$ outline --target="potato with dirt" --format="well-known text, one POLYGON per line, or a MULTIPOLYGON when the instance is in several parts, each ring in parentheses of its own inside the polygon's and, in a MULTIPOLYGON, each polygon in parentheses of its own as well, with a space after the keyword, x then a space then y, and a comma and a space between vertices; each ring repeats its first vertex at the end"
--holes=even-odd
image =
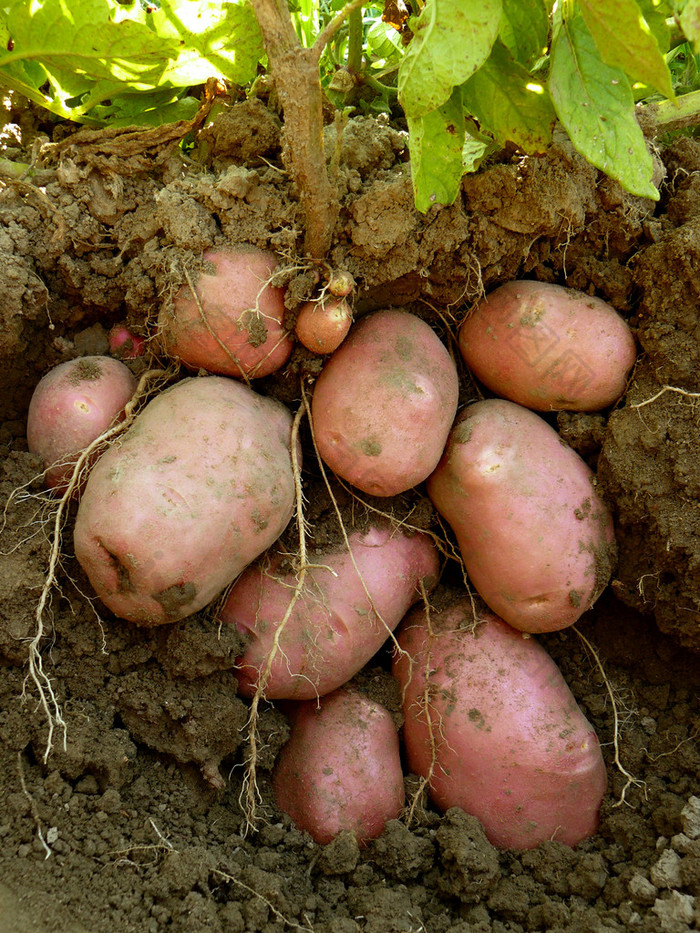
POLYGON ((455 365, 444 345, 430 326, 417 316, 401 310, 383 310, 365 316, 354 325, 345 341, 329 359, 315 384, 312 405, 313 426, 320 456, 335 473, 367 494, 384 497, 396 495, 424 481, 437 465, 456 412, 458 395, 458 378, 455 365))
POLYGON ((560 285, 527 280, 508 282, 495 289, 466 317, 459 330, 460 353, 474 375, 495 394, 535 410, 560 410, 595 411, 608 407, 621 397, 636 356, 635 342, 629 326, 613 307, 600 299, 560 285))
POLYGON ((393 671, 402 688, 404 713, 403 739, 409 768, 427 781, 431 799, 443 811, 457 805, 480 820, 490 841, 500 848, 529 849, 551 839, 572 846, 597 832, 599 808, 606 789, 606 773, 596 732, 583 715, 554 661, 537 641, 515 630, 489 611, 480 611, 475 619, 471 599, 464 594, 431 614, 428 621, 424 609, 411 610, 399 629, 398 640, 404 653, 395 657, 393 671))
POLYGON ((427 484, 428 495, 456 535, 469 579, 489 607, 513 627, 532 633, 554 631, 571 625, 592 605, 608 583, 617 555, 611 514, 596 492, 594 475, 587 465, 538 414, 509 401, 491 398, 474 403, 462 411, 451 432, 443 457, 427 484))
POLYGON ((159 331, 167 355, 181 361, 191 370, 203 369, 208 372, 244 379, 260 378, 280 369, 288 360, 293 346, 291 338, 284 326, 285 290, 270 283, 279 264, 275 254, 250 247, 241 247, 234 249, 218 249, 206 251, 202 258, 202 270, 192 281, 182 285, 173 297, 161 309, 158 322, 159 331))
POLYGON ((148 627, 179 620, 204 607, 280 536, 293 512, 295 488, 291 452, 291 415, 282 404, 262 396, 235 380, 213 376, 184 379, 151 400, 116 444, 103 455, 91 473, 77 515, 74 532, 75 554, 100 599, 116 616, 148 627))
POLYGON ((47 485, 60 493, 64 491, 71 479, 76 462, 87 447, 123 416, 124 409, 136 390, 137 380, 125 364, 108 356, 85 356, 62 363, 50 370, 39 382, 32 396, 27 417, 27 441, 29 450, 42 458, 45 468, 44 478, 47 485))
POLYGON ((361 845, 380 835, 389 820, 398 818, 404 803, 404 787, 397 732, 390 714, 386 709, 353 689, 343 688, 321 698, 290 704, 285 710, 291 720, 291 736, 281 750, 272 778, 275 800, 279 809, 288 814, 299 829, 307 831, 317 843, 326 844, 344 830, 353 832, 361 845))
POLYGON ((429 593, 439 577, 438 552, 429 534, 408 534, 386 524, 348 535, 349 550, 342 546, 309 555, 310 565, 302 580, 294 570, 285 567, 285 555, 280 552, 265 555, 258 563, 248 568, 235 583, 221 611, 220 620, 237 628, 248 640, 244 654, 236 662, 239 693, 251 697, 259 686, 267 699, 311 699, 328 693, 349 681, 375 654, 422 592, 429 593), (303 583, 298 595, 295 587, 303 583))

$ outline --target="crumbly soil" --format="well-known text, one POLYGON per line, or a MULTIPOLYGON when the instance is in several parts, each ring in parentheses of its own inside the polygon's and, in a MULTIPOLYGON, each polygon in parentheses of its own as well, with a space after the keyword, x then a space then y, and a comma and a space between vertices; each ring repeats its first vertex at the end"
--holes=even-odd
MULTIPOLYGON (((599 484, 615 515, 620 557, 614 580, 578 628, 599 653, 608 684, 575 630, 542 638, 600 736, 610 776, 598 834, 572 850, 553 841, 525 854, 496 851, 475 819, 456 809, 440 816, 427 803, 410 827, 396 820, 364 851, 345 833, 325 848, 315 844, 273 807, 268 776, 289 728, 282 712, 266 707, 260 724, 263 745, 259 776, 265 822, 246 836, 240 802, 248 707, 236 694, 234 663, 241 644, 207 612, 150 632, 112 618, 96 601, 70 550, 72 509, 41 655, 66 723, 47 752, 47 721, 27 672, 28 647, 49 555, 48 503, 41 498, 40 463, 26 450, 25 417, 33 386, 50 367, 72 357, 107 351, 107 329, 118 321, 149 337, 149 360, 132 363, 135 371, 162 361, 153 328, 162 302, 196 269, 203 250, 219 243, 247 243, 276 250, 284 259, 290 326, 300 302, 312 296, 316 274, 299 256, 302 218, 280 161, 280 121, 259 101, 240 103, 202 132, 185 160, 169 142, 141 132, 102 138, 47 124, 30 108, 5 107, 0 157, 34 163, 33 173, 19 182, 0 175, 0 500, 23 485, 8 507, 0 545, 0 929, 5 933, 205 933, 279 933, 290 928, 325 933, 683 932, 700 928, 700 381, 700 143, 678 139, 658 157, 659 205, 629 197, 559 140, 546 158, 526 158, 506 152, 464 182, 456 205, 420 216, 413 210, 404 135, 383 122, 362 117, 349 123, 340 150, 341 211, 329 263, 352 273, 359 286, 355 313, 394 305, 425 316, 450 346, 460 317, 483 292, 517 276, 564 283, 608 300, 631 322, 641 351, 625 397, 612 412, 551 418, 567 441, 597 469, 599 484)), ((298 348, 284 372, 257 384, 297 409, 302 377, 310 385, 320 360, 298 348)), ((365 670, 359 682, 398 715, 399 702, 384 651, 365 670)), ((317 545, 332 539, 308 440, 305 436, 309 509, 317 545)), ((381 507, 429 526, 433 513, 419 491, 381 507)), ((481 391, 462 369, 462 402, 481 391)))

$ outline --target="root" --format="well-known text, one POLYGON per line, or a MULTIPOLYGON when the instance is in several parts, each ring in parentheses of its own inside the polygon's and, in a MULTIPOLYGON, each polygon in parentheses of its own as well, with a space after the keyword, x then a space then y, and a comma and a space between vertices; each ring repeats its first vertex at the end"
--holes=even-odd
POLYGON ((27 799, 32 817, 35 824, 38 838, 45 852, 45 859, 49 858, 52 852, 44 835, 42 823, 38 811, 36 802, 30 793, 27 787, 24 775, 24 771, 21 750, 17 754, 17 770, 21 788, 23 795, 27 799))
POLYGON ((613 805, 614 809, 626 803, 626 794, 630 787, 647 787, 644 782, 634 777, 624 766, 621 761, 619 740, 620 736, 620 724, 619 705, 598 653, 592 644, 574 625, 573 629, 590 654, 601 676, 611 703, 613 714, 613 737, 614 763, 618 770, 626 780, 619 798, 613 805))
MULTIPOLYGON (((410 800, 405 813, 406 824, 410 827, 415 817, 417 808, 421 805, 424 794, 429 787, 437 762, 437 740, 433 720, 430 699, 430 693, 431 655, 430 644, 434 636, 431 625, 430 612, 430 607, 426 590, 421 580, 421 595, 423 599, 429 642, 426 654, 424 674, 425 684, 423 694, 420 700, 420 711, 419 716, 423 716, 427 725, 431 759, 427 774, 420 776, 418 786, 410 800)), ((407 686, 412 676, 413 659, 408 655, 409 661, 409 676, 407 680, 407 686)))
POLYGON ((318 450, 314 431, 312 415, 307 394, 303 382, 301 383, 302 403, 308 419, 312 441, 321 475, 332 503, 347 552, 350 557, 354 569, 361 584, 370 606, 378 621, 384 626, 397 654, 402 655, 406 654, 399 644, 393 631, 376 608, 357 564, 350 545, 349 538, 338 502, 333 493, 328 476, 318 450))
POLYGON ((193 300, 197 308, 198 313, 203 324, 211 338, 215 341, 224 353, 237 368, 240 376, 245 382, 248 387, 251 388, 251 382, 239 361, 214 331, 209 323, 208 319, 195 289, 194 284, 187 268, 183 266, 183 272, 193 300))
POLYGON ((306 933, 314 933, 313 928, 309 925, 302 925, 290 920, 283 915, 279 909, 275 907, 269 899, 241 880, 226 872, 213 868, 212 873, 213 875, 228 883, 234 884, 262 901, 280 922, 292 929, 303 931, 306 933))
POLYGON ((642 402, 630 405, 629 407, 633 409, 639 409, 651 404, 667 392, 674 392, 686 397, 693 398, 700 398, 700 392, 691 392, 675 386, 665 384, 659 391, 649 398, 646 399, 642 402))
POLYGON ((48 732, 43 761, 47 761, 54 746, 54 732, 59 728, 63 734, 63 747, 66 748, 67 727, 50 678, 44 669, 41 646, 46 634, 46 621, 52 593, 58 586, 58 573, 62 549, 62 533, 72 496, 82 481, 94 454, 109 444, 115 437, 124 432, 134 419, 137 407, 146 394, 146 386, 153 380, 167 376, 167 371, 158 369, 145 372, 141 377, 134 395, 126 406, 124 419, 111 427, 90 444, 78 457, 65 490, 56 504, 51 523, 52 529, 48 567, 35 613, 35 630, 28 647, 28 672, 25 681, 25 694, 28 680, 33 683, 38 695, 39 703, 48 725, 48 732))
POLYGON ((297 582, 284 615, 274 634, 272 646, 266 658, 265 665, 260 672, 253 698, 247 723, 248 735, 248 752, 240 798, 240 802, 245 815, 244 836, 247 832, 256 830, 259 818, 258 809, 262 801, 257 781, 257 766, 260 750, 260 742, 258 728, 260 703, 265 697, 265 690, 269 681, 274 661, 281 650, 280 643, 281 637, 304 587, 308 568, 306 542, 306 525, 304 517, 302 479, 297 446, 300 424, 306 409, 301 405, 296 413, 292 426, 290 448, 294 478, 296 505, 296 516, 299 544, 297 582))

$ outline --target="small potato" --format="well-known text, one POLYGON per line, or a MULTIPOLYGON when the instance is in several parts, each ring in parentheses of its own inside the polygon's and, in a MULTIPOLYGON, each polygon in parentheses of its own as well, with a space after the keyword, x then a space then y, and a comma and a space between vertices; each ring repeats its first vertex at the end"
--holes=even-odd
POLYGON ((136 418, 124 436, 103 455, 91 472, 79 507, 74 532, 75 554, 102 602, 117 616, 146 626, 176 621, 204 607, 248 565, 277 539, 293 514, 294 482, 290 451, 291 415, 281 404, 261 396, 235 380, 219 377, 185 379, 154 398, 136 418))
POLYGON ((117 324, 112 327, 108 334, 109 348, 111 355, 121 360, 129 360, 136 359, 144 355, 146 347, 146 342, 145 338, 133 332, 124 324, 117 324))
POLYGON ((40 380, 31 398, 27 419, 27 439, 29 450, 42 458, 46 468, 45 483, 60 492, 65 489, 72 475, 75 464, 81 453, 123 415, 124 409, 136 390, 137 380, 126 366, 119 361, 105 356, 87 356, 68 361, 55 367, 40 380))
POLYGON ((596 733, 583 715, 555 663, 537 640, 522 635, 489 612, 480 613, 475 632, 471 599, 465 596, 432 616, 428 625, 423 608, 412 610, 400 626, 398 640, 406 655, 396 656, 393 671, 402 688, 405 720, 403 734, 409 769, 427 779, 431 798, 442 811, 457 805, 480 820, 490 841, 500 848, 528 849, 550 839, 572 846, 596 832, 600 805, 606 788, 606 773, 596 733))
POLYGON ((540 416, 514 403, 493 398, 470 405, 456 421, 440 463, 427 482, 430 499, 455 532, 469 578, 489 607, 514 627, 527 632, 548 632, 571 626, 594 602, 608 582, 617 555, 611 516, 595 490, 593 474, 585 463, 540 416))
POLYGON ((282 554, 266 555, 259 563, 247 569, 235 583, 221 612, 221 619, 251 637, 244 654, 237 660, 239 691, 243 696, 253 696, 271 655, 275 638, 279 638, 278 650, 269 669, 264 695, 269 699, 308 699, 323 695, 346 683, 373 657, 420 593, 419 583, 429 592, 437 581, 439 573, 438 553, 429 535, 407 535, 387 525, 349 536, 352 557, 346 550, 313 554, 303 589, 280 635, 278 631, 297 586, 297 574, 281 571, 282 554))
POLYGON ((331 300, 307 302, 300 308, 295 327, 296 336, 305 348, 320 355, 330 354, 338 348, 347 335, 352 324, 352 310, 344 298, 336 298, 331 300))
POLYGON ((320 456, 335 473, 366 493, 385 497, 401 493, 426 479, 438 462, 456 411, 458 394, 458 379, 455 366, 446 349, 430 326, 418 317, 403 311, 385 310, 364 317, 354 325, 344 343, 329 359, 315 384, 312 406, 313 425, 320 456))
POLYGON ((343 830, 353 832, 361 845, 380 835, 388 821, 398 817, 404 802, 404 788, 397 733, 389 713, 380 705, 349 689, 341 689, 320 699, 298 702, 289 712, 292 720, 291 737, 281 750, 272 780, 277 807, 290 816, 298 828, 308 832, 317 843, 328 843, 343 830))
POLYGON ((172 301, 163 307, 159 316, 159 328, 167 355, 182 361, 190 370, 200 369, 237 378, 258 378, 279 370, 289 359, 293 344, 283 325, 284 313, 284 289, 270 285, 269 281, 277 266, 275 254, 251 248, 241 248, 236 250, 212 250, 204 253, 202 271, 194 284, 194 295, 188 283, 182 286, 172 301))
POLYGON ((598 298, 558 285, 522 280, 507 283, 491 292, 462 323, 459 333, 459 345, 463 358, 476 377, 495 394, 536 410, 558 410, 597 411, 614 403, 623 394, 628 376, 636 357, 635 341, 626 322, 610 305, 598 298))

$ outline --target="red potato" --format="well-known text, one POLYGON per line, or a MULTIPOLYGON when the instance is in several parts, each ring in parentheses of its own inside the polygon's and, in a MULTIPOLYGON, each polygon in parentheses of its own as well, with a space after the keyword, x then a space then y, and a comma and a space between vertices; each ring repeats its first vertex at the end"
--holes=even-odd
POLYGON ((27 419, 27 438, 29 450, 41 457, 46 468, 45 481, 48 486, 63 492, 70 480, 75 464, 81 453, 123 415, 124 408, 133 395, 138 381, 123 363, 106 356, 89 356, 70 360, 55 367, 40 380, 31 398, 27 419))
POLYGON ((120 359, 135 359, 144 355, 145 349, 145 338, 132 332, 129 328, 122 324, 118 324, 111 328, 108 335, 110 353, 120 359))
POLYGON ((304 347, 312 352, 323 355, 332 353, 339 347, 349 332, 352 322, 352 310, 345 299, 339 298, 325 301, 311 301, 304 304, 299 311, 295 327, 296 336, 304 347))
POLYGON ((280 536, 293 512, 294 482, 290 451, 291 415, 281 404, 261 396, 237 381, 219 377, 185 379, 151 400, 118 443, 104 454, 92 470, 77 515, 74 534, 75 554, 102 602, 117 616, 146 626, 176 621, 204 607, 280 536))
POLYGON ((361 845, 381 835, 387 821, 398 817, 404 804, 404 788, 397 733, 389 713, 380 705, 349 689, 341 689, 318 700, 299 702, 291 713, 292 722, 291 737, 281 750, 272 780, 277 807, 289 815, 299 829, 307 831, 317 843, 328 843, 343 830, 353 832, 361 845))
POLYGON ((480 820, 490 841, 500 848, 528 849, 550 839, 572 846, 596 832, 600 805, 606 789, 606 774, 596 733, 581 711, 553 660, 536 640, 513 629, 492 613, 482 612, 474 635, 471 600, 466 596, 439 613, 432 613, 429 627, 423 609, 410 611, 399 630, 399 644, 412 660, 401 654, 395 658, 393 672, 402 687, 405 719, 403 733, 409 769, 428 780, 431 798, 442 811, 457 805, 480 820))
POLYGON ((431 500, 455 532, 469 578, 489 607, 514 627, 527 632, 548 632, 570 626, 594 603, 608 581, 617 555, 611 516, 595 491, 593 474, 585 463, 538 414, 506 400, 491 399, 478 402, 467 408, 456 421, 440 463, 426 484, 431 500))
POLYGON ((628 376, 636 358, 635 341, 625 320, 606 302, 578 291, 557 285, 524 280, 507 283, 489 294, 464 321, 459 330, 459 345, 463 358, 476 377, 495 394, 536 410, 561 410, 596 411, 612 404, 623 394, 628 376))
MULTIPOLYGON (((429 535, 407 535, 388 527, 376 527, 349 536, 352 558, 346 550, 313 555, 305 585, 282 632, 264 692, 268 699, 308 699, 323 695, 346 683, 372 658, 420 594, 419 582, 430 592, 439 576, 438 553, 429 535)), ((244 654, 237 660, 239 691, 242 696, 253 696, 298 581, 294 572, 280 572, 282 554, 276 554, 247 569, 235 583, 222 610, 221 619, 251 637, 244 654)))
POLYGON ((191 370, 201 369, 237 378, 258 378, 279 370, 288 361, 293 345, 290 336, 284 328, 284 289, 268 283, 278 264, 274 254, 251 248, 242 248, 235 250, 213 250, 205 252, 202 272, 194 284, 194 296, 188 283, 182 286, 172 301, 163 307, 159 316, 159 327, 167 354, 182 361, 191 370))
POLYGON ((321 457, 336 474, 366 493, 378 496, 392 496, 405 491, 426 479, 438 462, 456 412, 458 393, 458 378, 455 366, 446 349, 430 326, 414 315, 399 310, 385 310, 368 315, 355 324, 346 340, 328 361, 316 382, 312 404, 312 416, 316 440, 321 457))

